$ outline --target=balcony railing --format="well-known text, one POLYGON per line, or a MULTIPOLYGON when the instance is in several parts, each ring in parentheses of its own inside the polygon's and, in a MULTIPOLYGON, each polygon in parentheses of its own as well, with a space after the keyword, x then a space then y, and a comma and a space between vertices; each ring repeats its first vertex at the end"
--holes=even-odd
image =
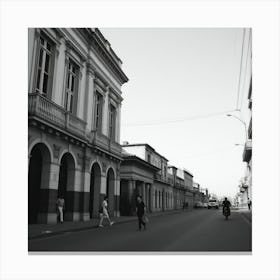
POLYGON ((84 138, 85 136, 86 122, 73 115, 62 107, 53 102, 40 94, 34 93, 28 95, 28 112, 30 116, 35 116, 58 127, 84 138))
POLYGON ((122 146, 118 143, 104 135, 100 132, 95 130, 92 130, 89 135, 89 139, 90 143, 91 143, 102 149, 107 150, 115 154, 121 154, 122 146))
POLYGON ((169 178, 166 178, 162 175, 158 173, 155 174, 155 179, 162 182, 166 183, 171 184, 171 180, 170 182, 169 178))
POLYGON ((249 163, 252 155, 252 141, 250 140, 248 140, 245 145, 244 147, 243 154, 243 161, 249 163))

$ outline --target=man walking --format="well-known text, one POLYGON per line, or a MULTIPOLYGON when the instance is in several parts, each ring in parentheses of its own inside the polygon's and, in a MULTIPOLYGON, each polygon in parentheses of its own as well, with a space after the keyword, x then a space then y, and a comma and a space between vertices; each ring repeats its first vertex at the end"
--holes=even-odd
POLYGON ((144 217, 144 216, 146 212, 146 207, 143 201, 142 202, 142 197, 140 196, 137 197, 136 211, 138 219, 139 231, 141 231, 141 226, 143 225, 144 227, 144 231, 146 228, 146 224, 144 220, 143 221, 144 217))
POLYGON ((109 214, 108 211, 108 198, 106 195, 102 203, 102 205, 100 211, 100 218, 99 227, 103 227, 102 223, 103 223, 104 218, 106 218, 109 222, 110 226, 112 226, 114 222, 110 220, 109 214))
POLYGON ((64 222, 63 217, 63 211, 65 207, 65 201, 62 195, 60 195, 57 200, 57 202, 56 202, 59 214, 60 223, 63 223, 64 222))
POLYGON ((251 201, 249 197, 247 202, 248 204, 248 208, 250 211, 251 207, 251 201))

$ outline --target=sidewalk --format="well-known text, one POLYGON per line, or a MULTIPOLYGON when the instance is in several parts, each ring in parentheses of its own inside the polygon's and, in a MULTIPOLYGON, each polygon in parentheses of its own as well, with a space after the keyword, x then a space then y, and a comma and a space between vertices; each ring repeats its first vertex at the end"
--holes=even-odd
MULTIPOLYGON (((85 230, 94 228, 98 228, 99 219, 93 219, 89 221, 69 222, 67 221, 63 223, 53 224, 38 224, 28 225, 28 240, 35 239, 60 234, 68 232, 72 232, 85 230)), ((123 216, 119 217, 112 217, 112 221, 119 224, 121 223, 125 223, 137 220, 137 216, 123 216)), ((174 210, 170 211, 152 213, 148 214, 149 219, 153 217, 164 215, 177 214, 184 212, 181 210, 174 210)), ((105 227, 109 222, 105 219, 103 223, 105 227)), ((193 211, 191 209, 184 211, 193 211)))

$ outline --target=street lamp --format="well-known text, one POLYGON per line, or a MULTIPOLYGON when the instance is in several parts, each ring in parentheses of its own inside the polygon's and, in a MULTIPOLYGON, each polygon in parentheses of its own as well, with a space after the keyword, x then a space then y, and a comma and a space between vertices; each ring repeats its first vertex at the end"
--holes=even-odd
POLYGON ((245 130, 245 133, 246 143, 248 139, 247 134, 247 126, 245 122, 236 116, 231 114, 227 114, 228 117, 233 117, 241 122, 244 126, 245 130))

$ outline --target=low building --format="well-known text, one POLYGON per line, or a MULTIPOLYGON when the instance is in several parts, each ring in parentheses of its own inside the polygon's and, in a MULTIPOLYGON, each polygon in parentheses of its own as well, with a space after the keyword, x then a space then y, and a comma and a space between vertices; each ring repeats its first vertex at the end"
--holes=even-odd
POLYGON ((122 213, 134 213, 134 207, 137 194, 146 194, 148 205, 148 211, 153 212, 164 211, 173 209, 173 193, 172 188, 168 182, 167 165, 168 160, 157 152, 149 144, 126 144, 122 146, 124 150, 123 161, 121 165, 121 201, 125 201, 126 209, 132 209, 129 211, 122 211, 122 213), (135 166, 137 162, 138 169, 136 171, 135 166), (137 184, 142 185, 137 190, 137 184), (134 195, 127 196, 128 192, 134 195), (146 190, 146 184, 149 184, 146 190), (152 175, 152 181, 150 180, 152 175))
POLYGON ((186 205, 186 207, 191 208, 195 207, 194 206, 194 200, 193 183, 193 174, 189 171, 185 169, 184 170, 185 191, 185 197, 184 201, 186 205))
POLYGON ((123 148, 122 157, 123 159, 120 170, 121 181, 120 186, 120 210, 121 215, 131 215, 135 214, 136 196, 141 195, 147 207, 147 212, 156 212, 173 210, 187 208, 193 208, 196 202, 203 202, 207 200, 208 196, 208 190, 207 195, 200 190, 199 184, 193 182, 193 174, 187 170, 168 165, 168 160, 148 144, 132 144, 124 143, 123 148))
POLYGON ((134 155, 130 154, 123 150, 123 159, 120 170, 121 183, 120 184, 120 214, 126 216, 130 215, 134 215, 136 210, 136 200, 137 196, 141 195, 146 206, 147 212, 154 212, 155 207, 154 186, 154 181, 155 175, 160 169, 143 159, 134 155))

